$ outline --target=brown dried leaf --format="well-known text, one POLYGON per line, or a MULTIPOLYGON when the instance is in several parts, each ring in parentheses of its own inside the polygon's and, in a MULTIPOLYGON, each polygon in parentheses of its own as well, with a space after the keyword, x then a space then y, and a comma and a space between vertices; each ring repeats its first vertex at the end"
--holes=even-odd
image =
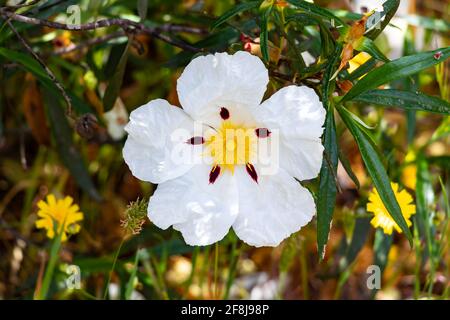
POLYGON ((46 118, 44 106, 41 94, 37 86, 34 76, 27 72, 25 79, 25 89, 23 94, 23 98, 22 102, 24 115, 29 127, 30 127, 33 136, 38 143, 42 145, 50 145, 50 133, 46 118))

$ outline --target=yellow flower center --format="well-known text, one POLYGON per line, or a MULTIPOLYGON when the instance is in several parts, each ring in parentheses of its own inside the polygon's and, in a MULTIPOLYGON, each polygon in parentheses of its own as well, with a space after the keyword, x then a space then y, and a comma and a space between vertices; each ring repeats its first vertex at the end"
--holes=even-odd
POLYGON ((215 165, 217 165, 232 172, 233 173, 236 165, 245 165, 250 163, 255 154, 256 144, 255 128, 246 128, 242 126, 234 124, 229 121, 223 121, 220 128, 206 140, 207 152, 213 159, 215 165))

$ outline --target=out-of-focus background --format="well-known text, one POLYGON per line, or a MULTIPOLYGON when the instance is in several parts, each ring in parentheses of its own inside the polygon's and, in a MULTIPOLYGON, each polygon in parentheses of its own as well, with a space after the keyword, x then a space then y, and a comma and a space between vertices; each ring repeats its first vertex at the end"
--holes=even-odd
MULTIPOLYGON (((110 299, 202 299, 213 298, 280 299, 377 299, 448 298, 450 257, 449 249, 448 202, 450 153, 448 117, 433 113, 415 112, 357 104, 353 109, 374 131, 377 142, 388 165, 389 177, 407 190, 415 199, 419 196, 426 198, 430 234, 427 240, 417 237, 412 249, 403 233, 384 238, 381 229, 374 229, 369 222, 372 216, 366 209, 369 193, 373 186, 354 140, 341 123, 337 124, 339 142, 345 163, 340 162, 337 177, 340 188, 325 257, 320 263, 317 251, 315 220, 276 248, 256 248, 246 245, 231 233, 217 245, 202 247, 188 247, 178 232, 171 229, 161 231, 148 220, 133 234, 124 229, 129 202, 149 198, 156 186, 142 182, 133 177, 122 157, 122 148, 126 137, 124 127, 131 111, 152 99, 163 98, 177 106, 176 80, 183 68, 195 54, 147 34, 136 35, 131 46, 126 48, 127 38, 116 28, 101 28, 84 32, 61 30, 13 21, 13 25, 39 55, 72 96, 75 117, 65 117, 64 99, 57 107, 51 106, 55 92, 48 89, 48 83, 33 71, 34 59, 7 25, 5 18, 0 20, 0 299, 32 299, 41 283, 51 251, 51 241, 43 230, 36 228, 37 203, 51 193, 58 197, 71 196, 84 214, 80 232, 62 244, 48 296, 54 299, 102 299, 106 290, 110 299), (368 286, 372 265, 381 266, 381 288, 368 286), (114 90, 112 83, 122 71, 123 76, 116 89, 117 98, 105 103, 105 95, 114 90), (417 172, 427 176, 426 183, 417 194, 417 172), (67 279, 75 274, 75 289, 67 285, 67 279), (350 167, 355 177, 350 176, 346 167, 350 167), (418 160, 418 149, 423 157, 418 160)), ((212 32, 210 27, 215 19, 242 1, 183 0, 127 1, 56 1, 43 1, 28 11, 24 7, 17 12, 32 17, 67 23, 69 5, 80 9, 81 24, 105 17, 120 17, 143 22, 147 25, 179 25, 195 27, 194 31, 168 33, 173 39, 212 51, 231 51, 247 49, 241 34, 258 34, 255 13, 246 12, 231 19, 228 25, 212 32)), ((390 59, 449 46, 449 1, 402 0, 396 14, 375 44, 390 59)), ((449 60, 405 80, 400 80, 392 86, 412 88, 449 101, 449 60)), ((329 1, 315 1, 341 17, 382 8, 383 0, 329 1)), ((314 65, 320 53, 305 36, 303 53, 314 65)), ((317 180, 306 183, 314 193, 317 189, 317 180)), ((254 41, 251 52, 258 54, 258 41, 254 41)), ((271 77, 273 88, 283 85, 271 77)), ((270 40, 276 42, 277 36, 271 33, 270 40)))

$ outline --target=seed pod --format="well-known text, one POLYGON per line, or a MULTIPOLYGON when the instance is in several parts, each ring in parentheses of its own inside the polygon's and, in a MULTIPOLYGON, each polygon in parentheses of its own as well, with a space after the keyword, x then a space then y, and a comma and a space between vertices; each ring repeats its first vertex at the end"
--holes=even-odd
POLYGON ((79 135, 84 138, 89 139, 93 138, 96 133, 98 129, 98 123, 97 119, 94 114, 88 113, 79 117, 76 122, 75 127, 76 130, 79 135))

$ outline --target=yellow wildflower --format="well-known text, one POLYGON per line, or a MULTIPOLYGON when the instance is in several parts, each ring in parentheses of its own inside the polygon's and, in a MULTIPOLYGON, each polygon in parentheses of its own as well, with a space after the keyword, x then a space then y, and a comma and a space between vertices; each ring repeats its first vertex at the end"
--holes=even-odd
POLYGON ((83 213, 79 211, 79 206, 73 203, 73 199, 69 196, 67 196, 63 199, 56 199, 54 195, 51 194, 47 196, 46 202, 42 200, 37 203, 39 210, 37 214, 40 219, 37 220, 35 224, 37 228, 45 228, 47 231, 47 237, 51 239, 55 236, 55 229, 59 231, 62 230, 62 241, 67 241, 67 234, 74 234, 79 232, 80 226, 77 222, 83 220, 83 213))
MULTIPOLYGON (((372 218, 371 223, 374 227, 381 227, 385 234, 392 234, 394 227, 397 232, 401 233, 402 231, 400 228, 390 215, 384 205, 379 195, 379 194, 375 187, 369 194, 369 201, 367 204, 367 211, 374 214, 373 220, 372 218)), ((416 206, 412 203, 413 199, 411 195, 405 190, 399 191, 399 184, 391 182, 391 185, 395 196, 399 204, 402 214, 406 221, 408 226, 412 225, 410 218, 416 211, 416 206)))

